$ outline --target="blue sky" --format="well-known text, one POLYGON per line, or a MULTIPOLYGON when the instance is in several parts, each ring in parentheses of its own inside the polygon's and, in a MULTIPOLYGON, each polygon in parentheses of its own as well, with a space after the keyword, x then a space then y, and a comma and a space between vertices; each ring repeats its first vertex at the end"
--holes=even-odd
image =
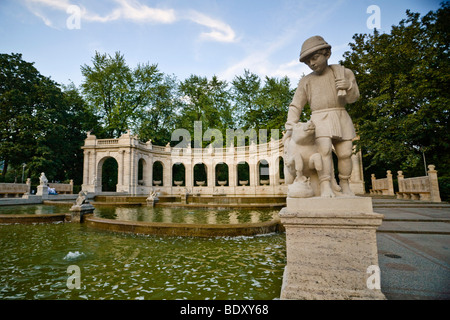
POLYGON ((261 76, 289 77, 294 87, 303 73, 307 74, 311 71, 298 60, 301 43, 310 36, 321 35, 332 45, 332 56, 329 63, 338 63, 355 33, 372 33, 367 22, 374 12, 367 13, 368 6, 375 5, 379 8, 380 32, 387 32, 403 18, 407 9, 424 14, 439 7, 441 0, 326 0, 321 1, 299 0, 124 0, 0 0, 0 53, 22 53, 24 61, 35 62, 35 67, 43 74, 62 84, 67 84, 72 80, 78 87, 83 80, 79 67, 84 64, 90 64, 95 51, 113 55, 117 50, 123 54, 129 66, 134 68, 138 63, 157 63, 160 71, 171 74, 182 80, 193 74, 210 78, 215 74, 222 80, 230 81, 246 69, 261 76))

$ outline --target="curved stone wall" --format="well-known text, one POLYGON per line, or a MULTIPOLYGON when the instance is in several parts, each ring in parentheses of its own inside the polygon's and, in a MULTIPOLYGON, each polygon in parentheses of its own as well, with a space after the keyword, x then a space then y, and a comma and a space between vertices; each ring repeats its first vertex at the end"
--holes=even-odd
MULTIPOLYGON (((82 148, 84 152, 84 165, 82 190, 93 194, 102 194, 102 171, 104 162, 110 158, 116 159, 117 167, 117 183, 115 192, 132 195, 147 195, 154 191, 158 191, 160 195, 175 195, 186 194, 202 196, 225 196, 229 195, 242 196, 285 196, 288 190, 283 178, 284 148, 281 140, 273 140, 267 143, 242 147, 214 148, 175 148, 152 145, 151 140, 144 144, 129 132, 116 139, 98 139, 89 133, 82 148), (216 169, 219 164, 226 164, 227 172, 225 181, 217 178, 216 169), (206 178, 199 178, 194 175, 195 165, 204 164, 206 178), (175 165, 184 167, 184 177, 179 181, 174 179, 174 169, 175 165), (155 180, 152 175, 157 162, 162 169, 161 179, 155 180), (237 170, 241 164, 245 164, 244 170, 237 170), (244 171, 244 180, 238 173, 244 171)), ((358 194, 364 193, 364 186, 360 153, 353 155, 353 164, 354 168, 351 181, 354 192, 358 194)))

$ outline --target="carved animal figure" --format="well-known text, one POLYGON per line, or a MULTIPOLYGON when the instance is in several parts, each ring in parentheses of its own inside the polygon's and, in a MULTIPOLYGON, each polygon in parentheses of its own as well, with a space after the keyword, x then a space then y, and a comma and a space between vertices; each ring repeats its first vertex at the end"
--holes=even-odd
MULTIPOLYGON (((285 157, 285 181, 288 186, 288 196, 293 197, 307 197, 320 196, 319 176, 323 167, 322 158, 315 143, 315 124, 311 121, 304 123, 299 122, 293 126, 292 136, 283 138, 285 157)), ((336 191, 340 191, 340 188, 337 184, 336 180, 332 178, 332 186, 336 191)))
POLYGON ((90 202, 87 199, 87 193, 83 191, 80 191, 76 200, 75 206, 80 206, 84 204, 88 204, 90 202))

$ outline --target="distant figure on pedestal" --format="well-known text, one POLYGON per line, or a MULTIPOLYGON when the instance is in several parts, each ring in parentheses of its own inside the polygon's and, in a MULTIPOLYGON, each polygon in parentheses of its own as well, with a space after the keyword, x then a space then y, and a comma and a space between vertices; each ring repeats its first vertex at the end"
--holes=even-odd
POLYGON ((47 186, 48 182, 48 179, 46 177, 44 172, 42 172, 39 178, 40 181, 40 185, 43 186, 47 186))

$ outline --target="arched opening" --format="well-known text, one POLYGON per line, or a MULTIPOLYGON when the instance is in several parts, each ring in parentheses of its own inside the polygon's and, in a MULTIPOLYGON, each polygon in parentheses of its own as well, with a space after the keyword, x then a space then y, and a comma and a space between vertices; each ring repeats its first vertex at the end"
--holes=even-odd
POLYGON ((102 188, 102 192, 116 192, 117 188, 118 178, 118 164, 115 158, 111 157, 103 158, 99 163, 98 168, 98 175, 102 179, 97 183, 101 183, 102 188))
POLYGON ((153 178, 153 185, 156 186, 162 186, 163 184, 163 165, 161 161, 155 161, 153 164, 153 170, 152 174, 153 178))
POLYGON ((215 168, 215 185, 218 186, 228 186, 229 184, 229 175, 228 166, 226 163, 220 162, 222 163, 218 163, 215 168))
POLYGON ((138 185, 145 185, 146 177, 146 163, 144 159, 139 159, 138 164, 138 185))
POLYGON ((203 163, 198 163, 194 166, 194 170, 193 170, 195 186, 206 186, 207 184, 207 168, 205 164, 203 163))
POLYGON ((237 164, 237 177, 238 181, 237 181, 239 186, 245 185, 249 185, 250 179, 250 172, 248 163, 244 161, 242 161, 237 164))
POLYGON ((179 162, 177 163, 175 163, 172 167, 172 185, 175 186, 185 186, 185 165, 179 162))
POLYGON ((270 183, 269 169, 269 165, 268 161, 263 159, 264 160, 260 160, 258 164, 258 171, 259 179, 258 184, 261 185, 269 185, 270 183))
POLYGON ((285 183, 284 166, 284 159, 281 157, 279 157, 278 162, 278 176, 280 184, 284 184, 285 183))

